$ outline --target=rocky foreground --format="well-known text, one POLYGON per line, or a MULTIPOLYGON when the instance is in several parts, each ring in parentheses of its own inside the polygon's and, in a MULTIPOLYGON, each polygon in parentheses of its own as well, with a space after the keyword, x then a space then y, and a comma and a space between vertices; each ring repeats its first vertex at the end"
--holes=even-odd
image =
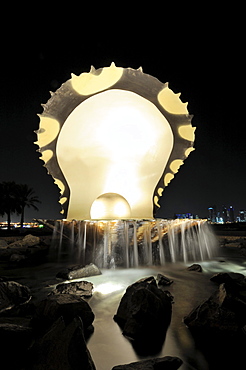
MULTIPOLYGON (((7 364, 5 369, 96 369, 86 344, 86 338, 93 333, 93 327, 94 315, 86 299, 93 294, 93 285, 88 281, 60 283, 48 294, 46 298, 35 304, 33 303, 30 288, 13 281, 5 281, 3 277, 0 286, 0 334, 2 341, 2 361, 7 364)), ((146 346, 145 351, 150 348, 150 342, 153 346, 159 346, 163 344, 164 338, 171 319, 172 307, 172 295, 158 288, 157 283, 154 277, 149 277, 135 283, 128 288, 120 303, 119 308, 114 318, 123 328, 123 334, 131 338, 136 346, 146 346)), ((182 360, 176 357, 167 356, 162 358, 141 361, 130 364, 115 366, 114 369, 166 369, 177 369, 182 365, 182 360)), ((94 272, 101 273, 93 264, 83 267, 77 266, 77 273, 84 276, 94 268, 94 272)))
POLYGON ((27 236, 21 237, 8 237, 0 239, 0 261, 4 261, 8 262, 13 265, 14 264, 25 265, 37 263, 41 263, 46 257, 48 253, 50 244, 50 239, 42 238, 29 234, 25 235, 27 236))
MULTIPOLYGON (((61 269, 54 278, 57 282, 52 290, 47 291, 46 296, 39 300, 33 299, 33 293, 29 287, 12 280, 6 276, 0 277, 0 327, 1 349, 1 363, 6 364, 3 369, 20 370, 31 369, 35 370, 70 369, 95 369, 95 365, 87 346, 87 338, 94 333, 94 315, 88 300, 93 294, 93 284, 86 280, 91 276, 101 274, 97 266, 91 264, 87 266, 76 265, 61 269), (83 279, 77 282, 73 279, 83 279)), ((246 279, 243 274, 231 272, 213 274, 211 280, 214 284, 214 293, 206 300, 200 303, 183 318, 184 323, 189 329, 200 348, 209 348, 207 356, 211 356, 211 365, 219 347, 224 348, 225 356, 236 348, 234 363, 235 369, 244 356, 244 350, 246 343, 246 279)), ((128 339, 139 356, 156 356, 164 344, 166 334, 172 318, 172 309, 175 299, 168 290, 169 286, 176 282, 161 274, 157 276, 148 276, 130 285, 126 290, 118 304, 118 308, 112 320, 112 325, 119 325, 124 336, 128 339)), ((16 265, 28 264, 37 262, 37 257, 44 257, 48 248, 39 238, 32 236, 27 236, 20 240, 9 243, 1 243, 0 250, 0 260, 16 265)), ((128 364, 114 366, 112 370, 155 369, 177 369, 181 367, 183 362, 181 358, 170 356, 164 356, 135 362, 128 364)), ((197 263, 188 268, 189 274, 202 274, 202 267, 197 263)), ((215 365, 209 368, 218 368, 218 361, 215 365)))

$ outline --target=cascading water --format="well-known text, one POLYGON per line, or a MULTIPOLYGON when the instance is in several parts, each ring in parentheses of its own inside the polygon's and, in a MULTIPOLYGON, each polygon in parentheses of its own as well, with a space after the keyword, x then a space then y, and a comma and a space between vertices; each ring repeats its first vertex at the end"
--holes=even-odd
POLYGON ((170 220, 158 219, 156 220, 115 220, 95 221, 89 220, 77 221, 59 220, 55 223, 53 235, 53 251, 59 260, 69 256, 71 261, 80 264, 87 264, 93 262, 100 268, 131 267, 136 267, 145 265, 163 265, 168 262, 183 262, 200 261, 210 259, 214 256, 216 247, 216 239, 211 229, 206 220, 195 220, 191 219, 175 220, 170 220))
POLYGON ((160 206, 159 200, 164 191, 186 159, 194 149, 195 129, 191 123, 192 116, 188 112, 187 105, 166 84, 138 69, 116 67, 113 62, 110 66, 82 73, 78 76, 74 75, 59 88, 43 106, 44 110, 40 117, 40 124, 36 143, 39 147, 41 158, 60 190, 60 203, 63 209, 62 214, 70 220, 58 220, 54 227, 54 236, 53 249, 59 260, 69 257, 79 263, 95 262, 100 268, 125 267, 136 267, 145 265, 162 265, 167 262, 204 260, 211 257, 215 242, 204 220, 152 220, 160 206))

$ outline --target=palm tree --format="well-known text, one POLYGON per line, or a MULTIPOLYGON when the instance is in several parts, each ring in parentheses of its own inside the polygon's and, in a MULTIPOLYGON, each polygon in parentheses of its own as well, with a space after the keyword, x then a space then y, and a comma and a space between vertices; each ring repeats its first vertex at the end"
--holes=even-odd
POLYGON ((0 213, 2 216, 6 213, 7 214, 8 228, 9 229, 10 229, 11 221, 11 214, 17 211, 16 205, 17 185, 14 181, 11 182, 4 182, 0 184, 0 213))
POLYGON ((16 212, 21 215, 21 219, 20 224, 21 222, 21 227, 23 227, 24 219, 24 215, 25 207, 32 208, 38 211, 38 207, 34 204, 37 203, 41 203, 37 196, 36 196, 34 191, 33 188, 29 188, 27 184, 18 184, 17 187, 17 197, 16 212))

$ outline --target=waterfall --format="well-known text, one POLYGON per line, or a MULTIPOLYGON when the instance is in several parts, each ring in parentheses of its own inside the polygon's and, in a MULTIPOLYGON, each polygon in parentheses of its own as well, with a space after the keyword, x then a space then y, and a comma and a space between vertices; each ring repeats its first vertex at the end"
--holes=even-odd
MULTIPOLYGON (((107 220, 93 221, 89 220, 77 221, 60 220, 56 222, 53 231, 53 238, 56 239, 58 245, 56 248, 58 261, 63 256, 67 256, 76 263, 81 264, 96 263, 99 268, 132 267, 136 267, 146 265, 163 265, 166 263, 185 262, 195 262, 210 259, 214 256, 217 245, 215 236, 206 220, 195 220, 191 219, 177 220, 170 220, 158 219, 156 220, 107 220)), ((51 245, 55 245, 54 241, 51 245)))

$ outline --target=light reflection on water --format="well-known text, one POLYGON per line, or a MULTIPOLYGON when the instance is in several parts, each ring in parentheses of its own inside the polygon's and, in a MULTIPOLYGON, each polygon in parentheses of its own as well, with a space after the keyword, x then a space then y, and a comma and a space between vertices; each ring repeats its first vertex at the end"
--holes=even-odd
MULTIPOLYGON (((167 275, 175 279, 174 284, 166 288, 174 295, 175 302, 173 306, 173 312, 172 321, 167 334, 166 340, 161 353, 157 353, 155 357, 163 356, 167 355, 172 356, 177 356, 183 359, 183 349, 187 354, 187 350, 194 353, 195 349, 191 335, 181 320, 185 314, 189 313, 192 308, 192 299, 185 300, 185 292, 191 296, 195 296, 198 300, 206 298, 201 293, 199 298, 197 295, 202 289, 196 289, 196 284, 192 283, 194 276, 190 279, 189 272, 185 271, 185 265, 174 266, 171 265, 166 268, 158 268, 118 270, 111 271, 106 269, 101 276, 89 278, 95 285, 95 292, 89 303, 95 315, 94 327, 95 331, 89 341, 88 346, 97 369, 102 370, 111 369, 114 365, 132 362, 139 360, 138 356, 133 349, 131 344, 122 334, 118 326, 113 320, 113 316, 116 312, 120 300, 124 292, 128 285, 143 277, 154 275, 155 276, 160 272, 167 275), (109 294, 102 294, 97 291, 97 286, 101 286, 104 282, 109 280, 112 284, 112 289, 120 283, 125 287, 120 291, 118 290, 109 294)), ((200 275, 199 280, 204 280, 200 275)))
POLYGON ((130 342, 121 334, 121 330, 113 320, 121 298, 126 288, 131 284, 141 278, 161 273, 174 280, 174 283, 166 288, 174 297, 172 320, 168 330, 165 342, 161 352, 151 357, 172 356, 179 356, 184 362, 180 370, 197 369, 205 370, 210 369, 203 354, 196 346, 192 336, 183 322, 183 317, 188 314, 191 310, 204 300, 208 298, 216 289, 216 285, 210 281, 210 277, 215 273, 220 272, 227 272, 231 271, 246 274, 246 263, 240 259, 228 259, 219 257, 215 260, 201 262, 203 273, 191 272, 186 269, 188 265, 182 263, 170 264, 148 268, 128 269, 104 270, 102 275, 89 278, 95 287, 95 291, 89 303, 95 315, 94 326, 95 330, 88 343, 88 347, 96 366, 97 370, 107 370, 118 364, 123 364, 138 361, 140 357, 135 352, 130 342), (103 292, 102 287, 108 288, 103 292))
MULTIPOLYGON (((184 360, 180 370, 206 370, 210 368, 202 352, 197 347, 190 332, 183 323, 183 317, 204 300, 208 298, 218 287, 210 281, 211 276, 218 272, 238 272, 246 275, 246 262, 239 253, 238 248, 220 248, 218 255, 214 260, 200 262, 203 269, 202 273, 187 271, 188 264, 181 263, 168 263, 162 266, 154 266, 146 268, 132 268, 126 269, 102 270, 102 275, 85 278, 84 280, 91 281, 94 285, 94 294, 88 301, 95 315, 94 325, 94 331, 88 342, 88 347, 97 370, 109 370, 116 365, 138 361, 139 358, 128 339, 123 336, 120 329, 113 319, 118 307, 121 298, 128 286, 141 278, 161 273, 172 279, 174 283, 166 288, 174 297, 173 311, 172 318, 162 350, 155 357, 168 356, 177 356, 184 360)), ((17 275, 18 281, 30 287, 37 299, 45 298, 48 291, 52 290, 58 282, 55 278, 56 273, 62 269, 65 265, 53 264, 45 264, 38 266, 25 268, 24 273, 22 268, 9 271, 13 276, 13 281, 17 275)))

